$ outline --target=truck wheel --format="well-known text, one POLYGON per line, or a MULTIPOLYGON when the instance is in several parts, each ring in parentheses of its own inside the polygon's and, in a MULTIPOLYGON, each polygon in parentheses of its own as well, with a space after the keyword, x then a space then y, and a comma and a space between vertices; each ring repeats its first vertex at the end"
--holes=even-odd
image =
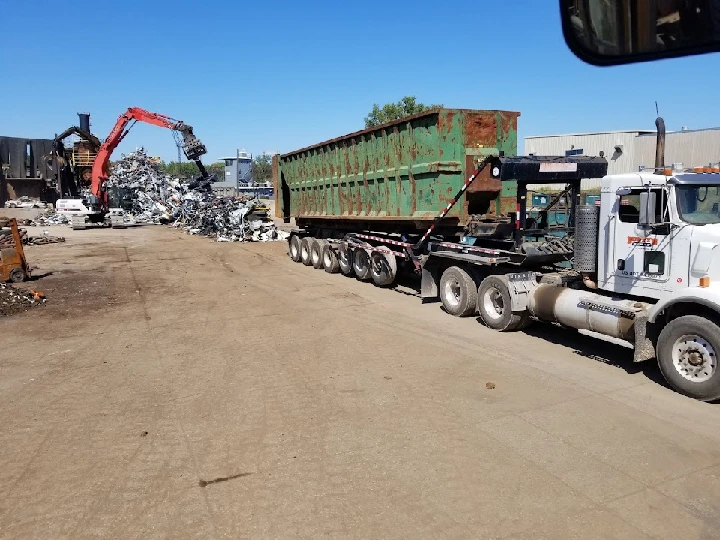
POLYGON ((295 262, 301 262, 301 241, 300 236, 294 235, 290 238, 289 245, 289 254, 291 258, 295 262))
POLYGON ((661 331, 657 346, 658 365, 666 380, 675 390, 688 396, 703 401, 712 401, 720 398, 720 369, 718 365, 718 354, 720 354, 720 327, 702 316, 688 315, 673 320, 661 331))
POLYGON ((326 272, 331 273, 338 273, 340 270, 340 264, 337 255, 330 244, 326 243, 323 248, 322 256, 323 258, 323 266, 326 272))
POLYGON ((311 256, 312 266, 316 269, 321 269, 323 266, 323 250, 327 242, 326 240, 316 239, 311 243, 311 256))
POLYGON ((367 280, 371 278, 371 265, 370 258, 367 252, 364 248, 356 248, 353 253, 353 269, 358 280, 367 280))
POLYGON ((300 249, 301 257, 301 261, 303 265, 308 266, 312 265, 311 250, 312 244, 315 238, 309 237, 304 237, 301 241, 301 251, 300 249))
POLYGON ((25 279, 25 271, 20 268, 16 268, 11 271, 9 275, 9 280, 14 283, 18 283, 24 281, 25 279))
POLYGON ((376 286, 383 287, 391 285, 395 280, 397 269, 397 263, 394 255, 375 251, 373 251, 370 257, 371 269, 371 276, 376 286))
POLYGON ((477 306, 477 288, 475 283, 471 276, 459 267, 454 266, 446 269, 441 276, 439 289, 441 301, 446 311, 454 316, 463 317, 471 315, 475 313, 477 306))
POLYGON ((482 282, 478 291, 478 304, 480 315, 484 323, 490 328, 501 331, 511 331, 516 330, 529 323, 529 318, 526 312, 518 313, 511 312, 511 299, 509 290, 506 282, 498 276, 488 276, 482 282))
POLYGON ((340 244, 338 251, 338 256, 340 271, 346 276, 353 276, 354 272, 353 267, 353 250, 344 242, 340 244))

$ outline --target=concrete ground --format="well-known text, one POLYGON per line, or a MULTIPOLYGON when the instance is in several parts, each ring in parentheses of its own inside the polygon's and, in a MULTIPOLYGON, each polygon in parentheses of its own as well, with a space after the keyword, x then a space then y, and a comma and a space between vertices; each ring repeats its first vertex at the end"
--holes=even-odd
POLYGON ((633 365, 629 349, 543 326, 507 336, 485 329, 474 319, 457 319, 443 313, 438 304, 422 304, 411 287, 386 290, 290 262, 283 244, 220 244, 159 226, 124 230, 50 231, 67 236, 67 243, 26 249, 40 279, 23 285, 44 291, 49 303, 23 314, 0 319, 0 538, 248 538, 257 539, 324 538, 707 539, 720 538, 720 406, 692 401, 665 388, 654 365, 633 365))

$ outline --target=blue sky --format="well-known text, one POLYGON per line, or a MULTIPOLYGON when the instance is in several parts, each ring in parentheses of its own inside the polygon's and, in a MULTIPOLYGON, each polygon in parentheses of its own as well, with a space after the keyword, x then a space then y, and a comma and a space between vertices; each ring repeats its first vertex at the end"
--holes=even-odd
MULTIPOLYGON (((567 50, 562 37, 556 0, 525 0, 498 2, 361 1, 265 2, 158 0, 107 2, 80 0, 58 4, 47 0, 0 0, 3 27, 0 44, 0 97, 0 134, 45 139, 77 122, 76 111, 91 111, 93 132, 104 139, 120 113, 133 105, 189 122, 209 149, 208 161, 233 153, 237 147, 256 153, 268 150, 289 151, 360 129, 373 103, 385 103, 412 94, 424 103, 440 103, 453 108, 520 110, 519 136, 620 129, 653 128, 656 99, 669 129, 713 127, 720 125, 717 90, 720 79, 720 54, 609 68, 584 65, 567 50)), ((137 124, 118 150, 123 153, 142 145, 151 153, 172 161, 177 154, 171 133, 158 127, 137 124)))

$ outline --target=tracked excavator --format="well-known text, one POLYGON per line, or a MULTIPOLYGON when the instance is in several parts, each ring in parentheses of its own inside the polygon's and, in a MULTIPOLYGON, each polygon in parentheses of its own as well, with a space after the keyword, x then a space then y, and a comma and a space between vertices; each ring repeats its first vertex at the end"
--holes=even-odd
POLYGON ((110 174, 109 163, 111 155, 136 122, 143 122, 172 130, 187 159, 196 163, 200 173, 200 180, 212 182, 215 178, 208 173, 200 158, 207 153, 206 146, 193 134, 193 127, 183 122, 161 114, 155 113, 136 107, 130 107, 119 118, 108 136, 98 149, 96 158, 93 163, 91 175, 91 195, 84 200, 82 206, 88 210, 72 216, 72 223, 73 229, 83 229, 89 226, 104 226, 123 227, 123 216, 110 212, 109 198, 106 184, 110 174))

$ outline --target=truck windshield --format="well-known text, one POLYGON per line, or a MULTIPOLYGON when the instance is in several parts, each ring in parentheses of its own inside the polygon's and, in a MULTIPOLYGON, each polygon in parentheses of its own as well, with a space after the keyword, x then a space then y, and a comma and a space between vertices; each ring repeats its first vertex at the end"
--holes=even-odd
POLYGON ((720 187, 716 185, 709 186, 699 185, 678 185, 677 192, 678 207, 681 219, 689 224, 700 225, 715 223, 720 223, 720 187))

